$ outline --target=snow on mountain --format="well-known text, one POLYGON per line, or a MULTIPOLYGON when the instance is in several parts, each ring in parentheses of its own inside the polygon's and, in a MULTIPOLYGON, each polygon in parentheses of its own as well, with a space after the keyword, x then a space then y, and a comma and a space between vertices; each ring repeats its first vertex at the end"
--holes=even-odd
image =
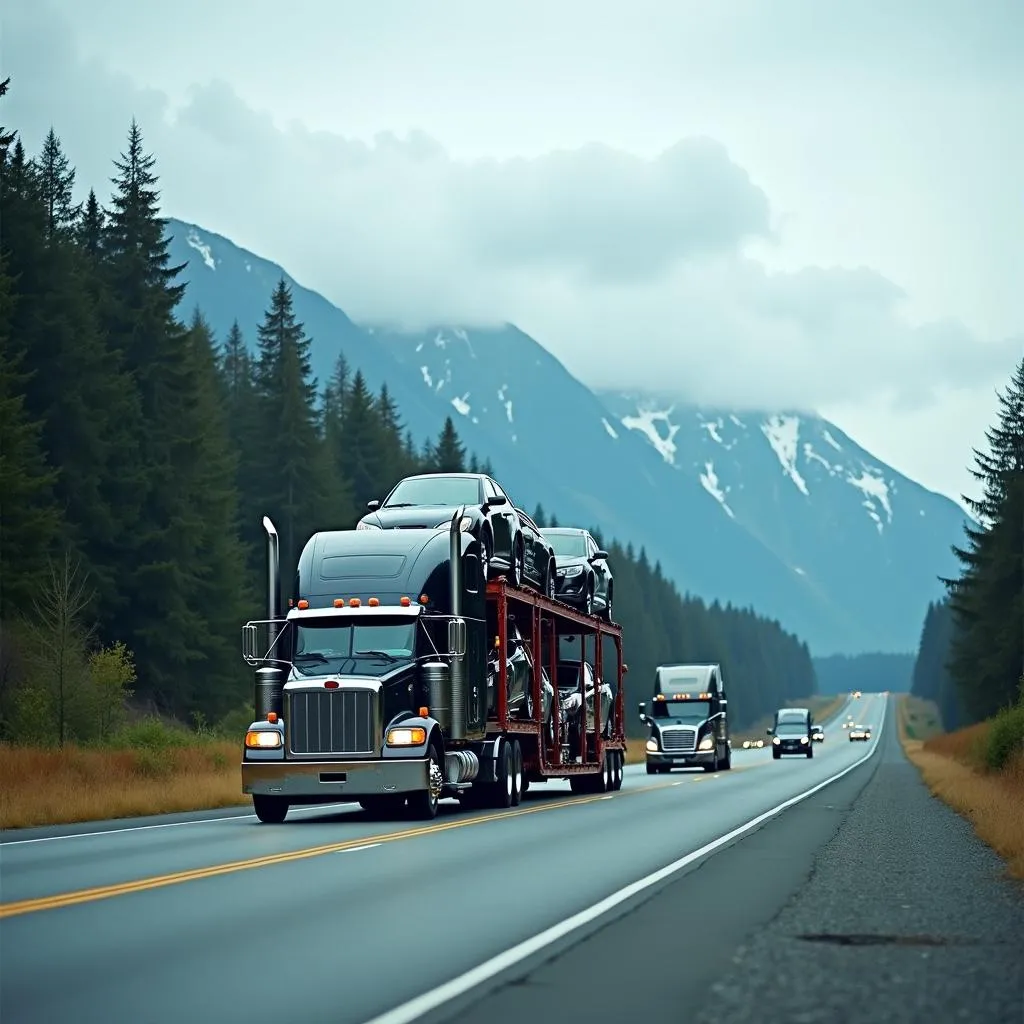
POLYGON ((834 425, 813 414, 784 411, 739 412, 698 407, 666 395, 604 391, 598 394, 623 425, 645 439, 676 473, 699 481, 718 503, 724 516, 735 520, 760 539, 796 573, 832 593, 845 593, 854 604, 870 606, 879 617, 878 635, 895 649, 903 636, 908 650, 922 600, 937 598, 944 592, 937 576, 955 574, 956 562, 949 547, 961 538, 966 516, 956 502, 919 486, 866 451, 834 425))
POLYGON ((438 434, 446 414, 452 416, 465 447, 491 459, 498 477, 517 504, 531 512, 538 503, 564 523, 600 527, 604 534, 641 546, 684 591, 769 613, 806 640, 815 654, 914 649, 927 602, 939 593, 935 574, 952 572, 950 545, 961 538, 959 507, 890 470, 833 426, 815 417, 779 412, 755 414, 697 409, 666 396, 592 392, 535 340, 510 324, 496 326, 442 325, 409 333, 381 325, 357 325, 321 295, 298 284, 280 267, 197 225, 170 221, 172 262, 187 264, 181 316, 199 306, 221 340, 236 318, 251 348, 274 286, 283 275, 292 290, 296 314, 312 341, 312 373, 323 383, 341 351, 375 392, 386 382, 406 425, 418 440, 438 434))

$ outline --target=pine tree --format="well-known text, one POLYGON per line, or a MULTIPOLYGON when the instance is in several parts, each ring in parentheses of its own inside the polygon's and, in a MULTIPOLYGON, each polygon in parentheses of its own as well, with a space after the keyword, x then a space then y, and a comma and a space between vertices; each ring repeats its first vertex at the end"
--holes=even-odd
POLYGON ((535 509, 532 517, 538 528, 543 529, 547 527, 545 512, 542 504, 538 503, 535 509))
POLYGON ((349 482, 354 503, 357 509, 364 510, 368 501, 381 498, 397 480, 391 480, 389 471, 381 472, 381 461, 385 438, 385 431, 378 410, 361 371, 357 371, 346 393, 341 418, 341 446, 334 456, 343 477, 349 482))
POLYGON ((58 236, 70 233, 77 223, 81 207, 73 204, 73 194, 75 171, 62 149, 60 141, 51 127, 46 137, 40 158, 35 162, 41 194, 45 207, 46 218, 44 228, 46 241, 52 243, 58 236))
POLYGON ((460 442, 452 420, 450 416, 446 418, 433 453, 432 461, 436 472, 447 473, 461 473, 466 471, 465 462, 465 449, 460 442))
POLYGON ((947 581, 954 624, 950 667, 966 712, 976 720, 987 717, 1017 698, 1019 681, 1024 675, 1024 562, 1024 362, 1022 358, 1006 391, 999 395, 999 423, 987 432, 988 452, 975 451, 976 468, 971 472, 983 486, 983 498, 967 503, 983 522, 977 527, 966 527, 968 546, 953 548, 964 567, 960 579, 947 581))
POLYGON ((30 419, 25 408, 24 393, 27 377, 21 370, 22 354, 15 350, 10 335, 9 319, 13 302, 11 283, 6 271, 4 256, 0 252, 0 516, 4 525, 0 532, 0 623, 8 618, 13 610, 25 610, 37 587, 39 576, 58 539, 60 520, 51 494, 58 475, 46 462, 40 442, 40 425, 30 419))
MULTIPOLYGON (((6 160, 8 151, 14 141, 17 135, 16 131, 10 130, 0 124, 0 168, 6 160)), ((11 79, 9 77, 0 82, 0 98, 4 97, 8 91, 11 79)))
POLYGON ((105 219, 94 190, 90 189, 76 233, 77 239, 88 262, 94 266, 98 263, 101 257, 105 219))

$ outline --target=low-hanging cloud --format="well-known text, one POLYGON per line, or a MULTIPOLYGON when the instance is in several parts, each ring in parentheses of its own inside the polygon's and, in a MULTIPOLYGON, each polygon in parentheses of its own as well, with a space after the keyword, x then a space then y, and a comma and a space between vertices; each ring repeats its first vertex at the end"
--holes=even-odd
POLYGON ((297 118, 284 125, 246 103, 222 80, 194 86, 183 106, 173 110, 168 98, 82 60, 55 16, 15 14, 6 27, 12 85, 3 120, 24 131, 26 146, 35 151, 52 122, 86 187, 93 184, 102 198, 131 118, 137 116, 160 172, 165 212, 200 224, 278 262, 360 320, 478 322, 509 320, 533 334, 583 380, 596 386, 669 389, 706 404, 813 407, 881 396, 901 406, 926 407, 944 388, 981 386, 1003 378, 1024 347, 1021 338, 981 345, 960 322, 913 325, 903 316, 901 288, 870 269, 809 268, 795 273, 772 273, 748 254, 748 241, 777 242, 769 199, 719 142, 684 138, 650 160, 597 144, 526 159, 455 160, 440 142, 420 132, 379 135, 367 143, 309 127, 297 118))

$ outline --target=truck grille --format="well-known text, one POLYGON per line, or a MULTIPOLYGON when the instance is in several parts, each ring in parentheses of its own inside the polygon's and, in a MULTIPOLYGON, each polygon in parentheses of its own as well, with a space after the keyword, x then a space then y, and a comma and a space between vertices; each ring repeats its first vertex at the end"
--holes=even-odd
POLYGON ((678 753, 692 753, 696 747, 696 730, 688 728, 675 728, 662 731, 662 747, 665 752, 678 753))
POLYGON ((376 692, 364 689, 339 689, 331 691, 312 691, 291 693, 287 723, 290 751, 295 754, 326 755, 375 753, 374 733, 374 715, 376 692))

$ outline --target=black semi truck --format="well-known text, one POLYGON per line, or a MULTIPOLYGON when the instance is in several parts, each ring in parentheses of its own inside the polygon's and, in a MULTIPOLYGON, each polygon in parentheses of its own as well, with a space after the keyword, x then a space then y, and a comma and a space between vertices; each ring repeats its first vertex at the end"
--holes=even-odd
POLYGON ((640 718, 651 730, 646 746, 647 774, 671 772, 673 768, 701 766, 707 772, 731 769, 731 750, 726 695, 721 667, 716 664, 678 664, 657 666, 655 674, 655 694, 648 714, 646 703, 639 703, 640 718))
POLYGON ((278 534, 269 518, 262 521, 268 537, 268 619, 247 622, 242 631, 243 658, 255 669, 255 719, 246 734, 241 781, 261 822, 282 822, 293 805, 357 801, 366 811, 433 819, 442 797, 457 797, 464 806, 516 806, 531 782, 568 777, 575 793, 621 788, 625 753, 621 627, 580 613, 534 591, 483 578, 478 540, 460 530, 461 508, 443 528, 319 532, 308 540, 299 558, 287 614, 280 615, 278 534), (614 688, 612 699, 603 668, 610 647, 614 688), (563 653, 567 647, 575 652, 567 665, 563 653))

